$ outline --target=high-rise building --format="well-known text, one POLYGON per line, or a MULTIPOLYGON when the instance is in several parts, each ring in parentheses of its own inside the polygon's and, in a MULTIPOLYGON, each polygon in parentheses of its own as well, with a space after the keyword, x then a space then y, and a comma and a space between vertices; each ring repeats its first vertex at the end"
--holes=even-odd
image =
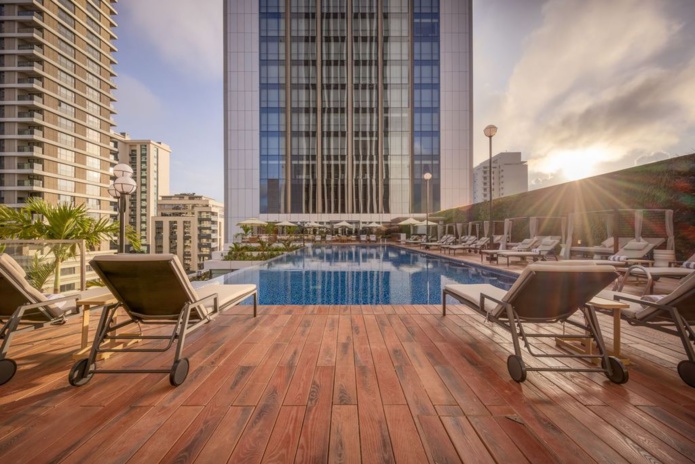
POLYGON ((438 210, 469 203, 472 198, 472 143, 471 0, 225 0, 225 193, 227 242, 238 232, 237 223, 249 217, 283 221, 349 220, 382 221, 401 216, 438 210), (425 172, 433 174, 429 183, 422 180, 425 172), (430 205, 425 206, 429 186, 430 205))
POLYGON ((152 247, 153 241, 153 233, 150 226, 151 218, 158 215, 158 201, 160 197, 169 195, 170 173, 170 159, 171 149, 167 144, 146 139, 131 139, 127 133, 122 132, 113 134, 113 143, 117 145, 119 162, 130 165, 133 170, 133 178, 137 185, 136 191, 128 197, 127 214, 128 222, 140 236, 141 242, 146 250, 152 247))
MULTIPOLYGON (((502 152, 492 157, 492 193, 493 199, 505 196, 528 191, 528 167, 525 161, 522 161, 520 152, 502 152)), ((488 201, 489 197, 489 159, 474 167, 474 203, 488 201)))
POLYGON ((151 219, 152 229, 154 229, 154 245, 150 251, 157 254, 168 253, 176 254, 187 271, 192 272, 202 269, 205 261, 211 258, 212 252, 221 250, 224 236, 224 208, 222 204, 212 199, 203 196, 190 193, 183 193, 174 195, 162 196, 158 203, 158 215, 151 219))
POLYGON ((114 201, 107 193, 111 175, 110 170, 117 162, 116 154, 111 149, 111 133, 113 110, 114 44, 116 23, 111 19, 116 13, 113 5, 117 0, 60 0, 2 1, 0 12, 0 202, 13 207, 21 207, 28 197, 40 197, 52 204, 64 202, 86 205, 93 215, 114 215, 114 201))

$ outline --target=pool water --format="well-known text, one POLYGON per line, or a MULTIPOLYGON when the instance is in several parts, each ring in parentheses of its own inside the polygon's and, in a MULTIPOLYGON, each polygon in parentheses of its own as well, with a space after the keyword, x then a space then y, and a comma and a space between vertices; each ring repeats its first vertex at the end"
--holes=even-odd
POLYGON ((510 288, 517 275, 450 259, 392 246, 327 245, 323 246, 310 246, 274 259, 257 266, 247 268, 216 278, 218 282, 228 284, 248 283, 257 284, 260 305, 366 305, 389 304, 441 304, 441 293, 444 286, 450 283, 487 283, 503 289, 510 288))

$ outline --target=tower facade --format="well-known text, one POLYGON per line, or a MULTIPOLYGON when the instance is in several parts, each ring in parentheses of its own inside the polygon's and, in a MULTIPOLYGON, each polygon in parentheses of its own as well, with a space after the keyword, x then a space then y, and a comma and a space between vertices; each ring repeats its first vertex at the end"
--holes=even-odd
POLYGON ((111 128, 113 124, 114 54, 115 0, 45 0, 41 1, 3 1, 0 5, 0 182, 0 202, 13 207, 22 207, 28 197, 40 197, 53 204, 62 203, 85 204, 92 214, 99 216, 115 214, 112 200, 106 192, 110 182, 110 170, 117 162, 117 156, 111 145, 111 128))
POLYGON ((225 193, 227 242, 238 230, 237 223, 251 216, 269 220, 311 221, 342 220, 385 221, 395 217, 443 209, 467 203, 472 199, 472 145, 471 0, 226 0, 225 7, 225 193), (423 181, 424 172, 433 174, 430 182, 423 181), (430 205, 424 205, 430 188, 430 205))

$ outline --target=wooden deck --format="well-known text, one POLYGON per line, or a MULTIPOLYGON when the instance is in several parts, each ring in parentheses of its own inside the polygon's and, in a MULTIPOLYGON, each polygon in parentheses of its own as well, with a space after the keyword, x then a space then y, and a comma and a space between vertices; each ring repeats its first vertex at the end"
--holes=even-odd
MULTIPOLYGON (((408 463, 489 462, 688 462, 695 457, 695 391, 678 378, 674 365, 685 356, 677 339, 645 329, 623 328, 623 352, 633 360, 628 384, 618 386, 596 373, 529 373, 526 383, 513 383, 506 370, 506 358, 512 349, 510 338, 501 328, 489 324, 463 306, 452 305, 450 314, 442 318, 440 306, 353 306, 259 307, 259 317, 253 319, 250 307, 237 307, 190 335, 185 351, 191 362, 191 371, 184 385, 173 389, 164 374, 96 375, 86 387, 69 387, 66 376, 79 340, 79 320, 18 337, 9 352, 20 366, 14 380, 0 388, 0 462, 145 462, 253 463, 262 462, 408 463)), ((102 364, 108 366, 169 367, 174 351, 157 355, 118 354, 102 364)), ((600 316, 604 335, 611 342, 611 317, 600 316)), ((547 353, 557 352, 550 339, 541 349, 547 353)), ((563 330, 559 324, 547 330, 563 330)))

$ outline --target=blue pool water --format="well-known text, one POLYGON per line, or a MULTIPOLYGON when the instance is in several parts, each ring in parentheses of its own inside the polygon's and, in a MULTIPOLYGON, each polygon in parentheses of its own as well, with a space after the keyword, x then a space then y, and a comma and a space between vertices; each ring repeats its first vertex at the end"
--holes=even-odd
POLYGON ((282 256, 259 265, 241 270, 214 279, 226 284, 252 283, 258 285, 259 305, 357 305, 396 304, 441 304, 441 290, 447 283, 488 283, 507 290, 515 280, 514 274, 459 262, 445 258, 391 246, 311 246, 282 256))

